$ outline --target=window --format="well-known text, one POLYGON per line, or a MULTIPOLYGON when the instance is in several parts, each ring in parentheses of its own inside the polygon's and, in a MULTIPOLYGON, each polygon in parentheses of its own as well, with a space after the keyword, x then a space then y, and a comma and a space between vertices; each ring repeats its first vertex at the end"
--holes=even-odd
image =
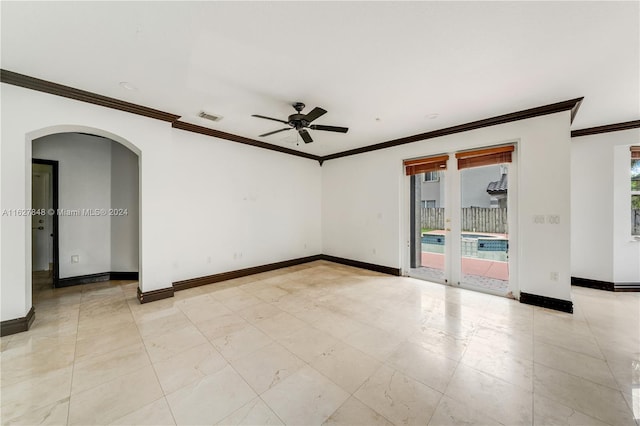
POLYGON ((632 146, 631 149, 630 185, 631 193, 631 233, 635 236, 640 236, 640 146, 632 146))
POLYGON ((421 202, 422 206, 420 207, 425 208, 435 208, 436 206, 436 201, 434 200, 422 200, 421 202))
POLYGON ((424 181, 427 182, 435 182, 439 181, 439 172, 437 171, 432 171, 430 172, 425 172, 424 175, 424 181))

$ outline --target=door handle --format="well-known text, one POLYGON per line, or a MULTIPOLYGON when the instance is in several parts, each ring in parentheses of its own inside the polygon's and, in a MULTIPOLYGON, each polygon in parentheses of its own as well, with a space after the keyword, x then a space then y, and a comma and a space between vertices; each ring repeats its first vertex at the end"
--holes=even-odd
POLYGON ((44 230, 44 227, 42 226, 37 227, 38 230, 44 230))

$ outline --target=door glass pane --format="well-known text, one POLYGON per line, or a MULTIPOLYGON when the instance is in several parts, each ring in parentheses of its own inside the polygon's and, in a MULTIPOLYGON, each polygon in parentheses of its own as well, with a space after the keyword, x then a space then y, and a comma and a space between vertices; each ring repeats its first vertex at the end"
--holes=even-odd
POLYGON ((508 251, 509 247, 507 199, 508 195, 508 164, 502 164, 464 169, 460 171, 461 175, 461 268, 460 285, 466 287, 488 292, 506 295, 509 289, 508 251))
POLYGON ((435 171, 412 176, 412 207, 412 231, 410 276, 436 282, 446 282, 445 267, 445 176, 443 171, 435 171))

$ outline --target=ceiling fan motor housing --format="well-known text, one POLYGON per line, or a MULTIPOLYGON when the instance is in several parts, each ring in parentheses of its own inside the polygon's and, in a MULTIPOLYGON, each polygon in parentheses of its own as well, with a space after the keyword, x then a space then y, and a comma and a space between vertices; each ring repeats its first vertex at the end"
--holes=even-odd
POLYGON ((289 125, 297 130, 299 130, 310 125, 309 121, 306 120, 306 116, 303 114, 293 114, 288 117, 288 123, 289 125))

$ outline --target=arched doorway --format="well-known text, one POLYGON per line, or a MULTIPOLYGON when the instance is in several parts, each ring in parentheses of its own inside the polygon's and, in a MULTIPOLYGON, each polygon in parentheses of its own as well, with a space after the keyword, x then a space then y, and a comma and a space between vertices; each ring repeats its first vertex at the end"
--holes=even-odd
MULTIPOLYGON (((53 126, 27 134, 27 149, 28 163, 32 164, 34 159, 59 162, 58 170, 59 192, 56 197, 58 204, 54 210, 58 225, 52 229, 54 248, 50 254, 54 271, 51 275, 57 288, 108 280, 134 279, 141 281, 140 208, 140 167, 141 151, 129 141, 109 132, 84 126, 53 126), (58 256, 53 255, 57 250, 58 256)), ((30 278, 26 284, 27 299, 33 303, 33 273, 44 265, 41 254, 37 266, 32 257, 27 256, 26 277, 30 278)), ((35 246, 40 226, 27 227, 27 252, 36 255, 37 250, 35 246)), ((34 167, 27 167, 27 198, 33 201, 34 167)))

